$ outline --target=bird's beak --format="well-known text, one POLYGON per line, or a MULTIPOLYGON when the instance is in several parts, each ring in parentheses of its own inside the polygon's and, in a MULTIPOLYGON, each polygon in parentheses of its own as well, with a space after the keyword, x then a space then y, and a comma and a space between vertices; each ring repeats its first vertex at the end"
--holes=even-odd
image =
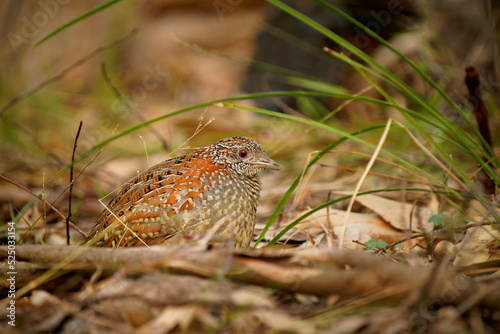
POLYGON ((280 165, 273 160, 266 156, 265 156, 254 162, 253 164, 266 168, 280 171, 281 169, 280 165))

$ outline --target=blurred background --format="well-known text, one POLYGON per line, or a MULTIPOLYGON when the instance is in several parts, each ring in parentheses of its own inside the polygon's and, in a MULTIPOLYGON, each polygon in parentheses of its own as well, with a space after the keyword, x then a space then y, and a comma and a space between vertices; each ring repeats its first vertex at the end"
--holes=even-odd
MULTIPOLYGON (((347 65, 322 50, 324 46, 350 55, 317 32, 265 1, 255 0, 123 0, 71 26, 35 48, 35 43, 55 29, 106 1, 34 0, 27 1, 5 0, 0 3, 0 108, 19 95, 12 105, 0 111, 0 175, 41 195, 61 211, 67 212, 68 170, 79 122, 84 122, 76 151, 76 157, 130 127, 194 104, 249 93, 302 89, 289 78, 314 78, 328 83, 329 90, 379 97, 366 81, 347 65), (30 96, 20 95, 41 84, 30 96)), ((141 170, 168 158, 189 152, 188 148, 204 146, 227 136, 242 135, 253 137, 261 143, 270 156, 282 165, 283 172, 263 174, 263 203, 259 209, 259 218, 264 221, 294 178, 304 167, 311 152, 323 148, 337 138, 333 135, 294 122, 241 110, 210 106, 172 116, 128 133, 106 144, 75 165, 77 179, 73 193, 73 222, 87 233, 94 224, 104 206, 98 201, 141 170)), ((422 68, 461 106, 468 108, 466 87, 463 83, 465 65, 475 65, 480 73, 485 97, 491 107, 499 104, 500 64, 498 44, 500 8, 498 1, 432 0, 340 0, 330 2, 363 23, 388 41, 422 68)), ((369 123, 384 123, 388 117, 402 118, 393 112, 358 102, 348 103, 334 99, 303 99, 291 97, 248 100, 244 104, 315 120, 329 116, 329 123, 351 132, 369 123)), ((400 59, 343 19, 312 1, 284 1, 362 49, 424 96, 430 91, 400 59)), ((21 232, 36 228, 41 239, 33 238, 32 242, 64 242, 64 226, 60 217, 51 209, 44 215, 43 205, 25 190, 2 179, 0 183, 0 221, 6 222, 22 212, 23 220, 17 225, 21 232)), ((352 189, 353 173, 330 168, 318 168, 310 183, 318 185, 294 203, 296 209, 306 208, 325 200, 330 189, 352 189)), ((335 155, 324 157, 324 164, 358 167, 367 162, 365 157, 335 155)), ((396 136, 387 141, 393 151, 408 154, 408 139, 396 136)), ((490 108, 492 133, 497 134, 499 118, 495 108, 490 108)), ((364 150, 349 142, 341 148, 346 151, 364 150)), ((443 105, 441 112, 453 119, 454 113, 443 105)), ((384 179, 373 179, 371 184, 392 182, 384 179)), ((82 237, 72 231, 76 242, 82 237)))

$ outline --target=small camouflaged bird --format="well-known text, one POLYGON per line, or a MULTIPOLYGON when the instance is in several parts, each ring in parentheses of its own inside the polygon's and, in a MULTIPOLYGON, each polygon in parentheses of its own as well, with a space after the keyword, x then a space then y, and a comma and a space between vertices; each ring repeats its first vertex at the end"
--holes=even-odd
POLYGON ((261 189, 261 184, 257 173, 266 169, 280 170, 280 166, 266 155, 261 145, 252 139, 244 137, 230 137, 182 156, 162 162, 148 169, 124 184, 118 194, 107 206, 87 239, 88 244, 101 247, 123 247, 172 243, 182 243, 191 240, 198 240, 208 235, 212 235, 212 243, 219 245, 228 245, 231 239, 237 248, 245 248, 249 246, 253 236, 257 207, 261 189))

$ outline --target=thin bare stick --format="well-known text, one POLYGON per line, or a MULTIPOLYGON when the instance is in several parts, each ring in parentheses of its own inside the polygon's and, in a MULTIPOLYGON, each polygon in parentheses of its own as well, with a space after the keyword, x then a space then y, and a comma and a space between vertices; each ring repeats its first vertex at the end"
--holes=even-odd
POLYGON ((45 186, 45 173, 43 173, 42 176, 42 196, 41 194, 43 201, 43 219, 45 230, 45 242, 49 241, 48 240, 47 224, 47 220, 46 213, 47 213, 46 206, 45 186))
MULTIPOLYGON (((33 192, 29 189, 19 184, 14 181, 9 179, 2 175, 0 175, 0 179, 2 179, 7 182, 27 192, 39 200, 44 204, 44 200, 41 195, 38 195, 33 192)), ((66 220, 66 216, 50 203, 46 202, 45 201, 45 205, 49 206, 55 212, 63 219, 66 220)), ((70 221, 69 220, 69 225, 82 235, 83 237, 87 238, 87 234, 70 221)))
POLYGON ((83 121, 80 121, 78 129, 76 135, 73 148, 71 164, 70 169, 70 181, 68 197, 68 214, 66 218, 66 229, 67 245, 71 245, 70 244, 69 223, 72 212, 72 194, 74 183, 74 179, 73 174, 74 164, 75 154, 77 146, 77 142, 80 135, 83 124, 83 121))
POLYGON ((358 244, 362 246, 370 249, 377 253, 381 252, 379 251, 381 250, 377 248, 369 245, 365 243, 361 242, 357 240, 352 240, 352 242, 358 244))
MULTIPOLYGON (((118 89, 112 82, 107 72, 106 67, 104 61, 101 65, 101 71, 103 78, 108 86, 111 88, 115 95, 124 105, 128 110, 138 118, 141 122, 145 122, 146 120, 142 115, 139 110, 129 103, 123 95, 118 89)), ((153 127, 150 125, 145 126, 154 134, 161 143, 165 151, 168 151, 169 149, 166 139, 153 127)))
MULTIPOLYGON (((483 147, 491 156, 493 158, 495 158, 493 141, 490 129, 489 122, 488 111, 481 95, 480 79, 478 71, 474 66, 467 66, 465 70, 466 72, 465 83, 469 91, 468 99, 473 108, 474 115, 475 115, 479 131, 484 140, 483 147)), ((486 177, 483 183, 489 194, 494 194, 496 185, 490 175, 484 171, 485 177, 486 177)), ((493 162, 486 157, 482 158, 489 166, 493 166, 493 162)))
MULTIPOLYGON (((329 247, 330 249, 333 246, 331 242, 332 240, 337 238, 337 236, 335 235, 333 223, 332 223, 330 215, 330 206, 327 206, 326 209, 327 214, 327 218, 329 233, 332 236, 331 239, 328 239, 329 247)), ((327 197, 327 202, 330 202, 330 198, 332 194, 332 193, 330 190, 327 197)))
MULTIPOLYGON (((386 246, 378 249, 384 252, 399 244, 413 239, 422 238, 427 236, 431 238, 436 236, 440 233, 444 231, 450 231, 444 227, 440 229, 427 232, 416 233, 398 240, 386 246)), ((455 232, 462 232, 471 228, 492 225, 499 225, 499 223, 492 222, 488 221, 483 221, 476 223, 471 223, 461 228, 452 229, 455 232)))
POLYGON ((489 123, 488 112, 485 104, 482 98, 481 94, 479 74, 477 69, 473 66, 467 66, 465 70, 466 73, 465 82, 469 92, 468 100, 473 107, 473 111, 475 115, 480 133, 483 137, 485 141, 486 145, 483 145, 484 149, 488 152, 493 155, 493 142, 490 130, 489 123))
POLYGON ((131 38, 138 31, 135 29, 125 36, 110 43, 99 47, 94 50, 78 60, 57 74, 44 81, 21 93, 13 98, 2 107, 0 109, 0 116, 6 111, 11 108, 18 103, 23 100, 35 93, 46 86, 63 78, 70 72, 76 68, 82 65, 88 61, 95 56, 110 48, 111 48, 131 38))

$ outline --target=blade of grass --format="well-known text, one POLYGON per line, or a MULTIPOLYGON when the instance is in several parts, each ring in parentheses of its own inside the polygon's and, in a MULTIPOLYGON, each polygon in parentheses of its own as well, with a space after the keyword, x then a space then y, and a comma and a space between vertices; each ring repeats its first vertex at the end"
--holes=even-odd
MULTIPOLYGON (((358 57, 363 61, 370 65, 403 89, 407 95, 409 95, 421 107, 432 115, 443 121, 446 117, 442 115, 434 108, 425 99, 415 92, 404 82, 378 63, 372 58, 362 51, 336 34, 332 32, 320 24, 280 1, 276 0, 268 0, 269 2, 306 24, 315 29, 347 50, 358 57)), ((476 129, 467 118, 463 111, 459 110, 458 113, 468 125, 472 132, 482 141, 484 141, 476 129)), ((340 15, 341 11, 321 0, 314 0, 340 15)), ((460 109, 440 88, 440 92, 446 96, 446 100, 452 103, 453 106, 460 109)), ((355 23, 374 34, 360 23, 352 19, 355 23)), ((418 73, 423 73, 412 62, 411 66, 417 68, 418 73)), ((486 165, 484 168, 492 172, 486 165)), ((438 86, 434 82, 432 86, 438 86)), ((452 121, 448 120, 448 125, 452 121)), ((348 15, 342 12, 344 16, 348 15)), ((386 46, 388 43, 384 41, 386 46)), ((410 60, 406 58, 410 63, 410 60)))
POLYGON ((105 9, 122 0, 111 0, 109 1, 104 3, 90 10, 76 18, 64 24, 53 31, 34 44, 35 48, 42 44, 46 41, 59 33, 64 30, 80 21, 105 9))
MULTIPOLYGON (((419 133, 423 136, 426 141, 440 153, 441 157, 444 157, 456 173, 464 180, 466 184, 440 162, 434 155, 434 154, 418 141, 417 144, 429 157, 435 161, 437 165, 444 169, 443 170, 447 170, 449 175, 457 181, 459 185, 461 185, 463 189, 469 189, 474 192, 476 192, 473 182, 459 166, 458 164, 453 161, 442 146, 437 144, 433 138, 422 128, 418 122, 408 115, 403 114, 413 127, 415 127, 419 133)), ((376 89, 381 93, 384 98, 396 108, 400 105, 393 99, 391 95, 369 77, 365 71, 353 61, 354 68, 376 89)), ((415 142, 416 139, 411 132, 407 132, 415 142)))
MULTIPOLYGON (((269 92, 265 93, 258 93, 248 94, 205 102, 185 107, 168 114, 162 115, 152 119, 134 125, 98 143, 88 150, 79 155, 75 160, 75 164, 88 157, 89 155, 120 138, 135 131, 145 127, 151 124, 183 113, 216 105, 220 103, 235 101, 273 97, 301 96, 320 97, 327 97, 343 99, 351 99, 364 100, 376 103, 377 99, 372 99, 359 96, 337 94, 333 94, 313 92, 269 92)), ((71 165, 71 163, 62 169, 55 177, 56 180, 64 173, 68 171, 71 165)), ((280 113, 269 111, 268 113, 274 116, 280 117, 280 113)), ((381 101, 385 106, 385 102, 381 101)))
MULTIPOLYGON (((407 113, 405 108, 401 108, 390 95, 366 75, 366 71, 377 76, 383 80, 385 80, 370 69, 357 62, 352 60, 347 57, 330 50, 332 55, 341 59, 352 66, 372 84, 386 99, 391 107, 398 109, 405 118, 409 121, 412 126, 416 128, 420 135, 424 137, 435 149, 439 151, 441 158, 447 161, 458 173, 463 179, 469 179, 466 175, 456 163, 449 156, 448 152, 431 137, 430 133, 423 128, 413 117, 416 113, 407 113)), ((479 155, 488 156, 488 153, 481 144, 474 141, 471 138, 466 132, 440 113, 438 113, 441 117, 437 121, 442 123, 441 127, 449 137, 459 142, 459 146, 463 147, 463 152, 468 153, 474 160, 491 173, 494 180, 499 177, 492 167, 479 155), (468 143, 472 145, 471 147, 468 143)), ((471 181, 468 186, 471 186, 471 181)), ((499 161, 495 159, 497 163, 499 161)))
MULTIPOLYGON (((297 10, 289 6, 278 0, 267 0, 271 3, 285 12, 311 27, 324 35, 371 66, 403 88, 415 98, 424 106, 432 108, 425 99, 414 92, 409 86, 387 69, 379 64, 370 56, 346 40, 310 18, 301 13, 297 10)), ((433 86, 457 111, 472 130, 476 130, 463 112, 455 102, 427 75, 422 71, 410 60, 391 45, 364 25, 336 7, 322 0, 314 0, 314 1, 347 20, 361 29, 371 37, 388 48, 406 62, 421 76, 433 86)))
MULTIPOLYGON (((286 192, 280 201, 271 215, 262 232, 259 236, 255 243, 254 247, 258 247, 257 246, 265 236, 270 227, 279 215, 284 206, 287 202, 291 196, 293 192, 298 186, 302 177, 309 169, 313 165, 317 162, 326 154, 334 148, 342 143, 348 139, 347 137, 343 137, 327 146, 321 151, 316 154, 309 162, 305 168, 297 177, 286 192)), ((356 136, 367 132, 383 128, 383 125, 376 125, 362 130, 351 133, 352 136, 356 136)))
MULTIPOLYGON (((278 241, 290 230, 303 220, 318 211, 329 206, 345 200, 349 200, 353 195, 345 195, 333 200, 324 203, 305 213, 293 221, 280 231, 268 244, 271 245, 275 244, 278 241)), ((386 189, 379 189, 361 192, 356 195, 359 196, 384 192, 392 192, 405 190, 406 191, 419 191, 429 193, 440 193, 448 195, 450 193, 446 191, 432 190, 421 188, 388 188, 386 189)))
MULTIPOLYGON (((468 118, 461 109, 446 93, 434 80, 423 71, 412 61, 402 53, 381 37, 373 31, 351 16, 334 6, 328 3, 323 0, 314 0, 314 1, 333 12, 340 16, 347 21, 361 29, 368 35, 376 40, 390 50, 395 54, 402 60, 412 67, 414 71, 418 73, 421 78, 422 78, 432 86, 434 90, 438 92, 457 112, 464 120, 468 120, 468 118)), ((471 128, 476 129, 469 121, 468 124, 471 128)))
MULTIPOLYGON (((223 103, 224 106, 232 108, 246 110, 290 120, 305 124, 334 133, 342 137, 345 137, 371 149, 375 149, 376 145, 361 139, 342 130, 315 121, 267 110, 259 108, 233 104, 229 103, 223 103)), ((403 157, 386 150, 380 151, 394 160, 415 171, 445 188, 448 188, 444 183, 429 173, 417 167, 403 157)), ((451 189, 450 189, 455 195, 461 198, 460 194, 451 189)))

